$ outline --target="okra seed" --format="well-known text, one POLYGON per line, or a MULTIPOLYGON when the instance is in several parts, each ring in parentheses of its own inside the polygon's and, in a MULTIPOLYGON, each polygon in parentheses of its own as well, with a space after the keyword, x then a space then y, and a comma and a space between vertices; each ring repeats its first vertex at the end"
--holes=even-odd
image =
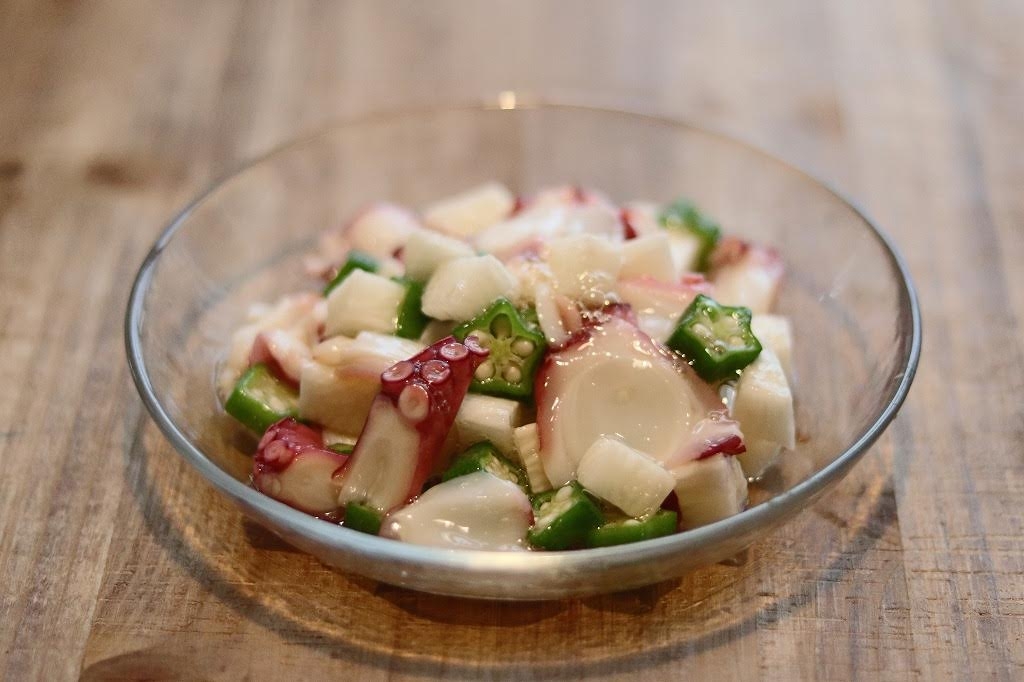
POLYGON ((474 373, 476 379, 481 381, 489 379, 494 376, 495 372, 494 362, 489 361, 485 361, 477 367, 474 373))
POLYGON ((735 347, 740 347, 744 345, 743 339, 739 335, 734 335, 729 337, 728 341, 730 346, 735 347))
POLYGON ((511 350, 517 355, 524 358, 530 355, 535 350, 535 345, 530 339, 521 338, 512 343, 511 350))
POLYGON ((572 507, 571 498, 571 488, 570 494, 563 499, 558 499, 558 494, 551 500, 541 505, 536 516, 535 525, 536 528, 545 528, 555 521, 559 517, 572 507))
POLYGON ((573 489, 569 486, 565 486, 558 491, 552 501, 559 502, 563 502, 567 500, 571 497, 573 493, 573 489))
POLYGON ((693 330, 695 333, 703 339, 708 339, 714 337, 709 327, 702 323, 698 323, 694 325, 693 330))
POLYGON ((485 348, 489 348, 494 339, 492 335, 484 331, 474 331, 472 334, 477 340, 480 346, 485 348))
POLYGON ((543 515, 539 516, 535 521, 535 528, 545 528, 553 522, 557 516, 557 514, 550 513, 546 514, 543 514, 544 506, 542 506, 541 511, 543 515))
POLYGON ((502 373, 502 377, 507 381, 514 384, 519 383, 522 379, 522 372, 517 366, 510 365, 505 368, 502 373))

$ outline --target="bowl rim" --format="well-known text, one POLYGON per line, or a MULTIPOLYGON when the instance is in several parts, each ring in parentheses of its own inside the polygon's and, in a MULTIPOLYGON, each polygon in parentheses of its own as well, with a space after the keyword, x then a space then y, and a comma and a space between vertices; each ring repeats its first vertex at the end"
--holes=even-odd
POLYGON ((857 202, 806 169, 735 135, 678 117, 563 98, 547 98, 516 93, 487 98, 447 105, 379 110, 359 115, 336 118, 311 131, 281 143, 237 165, 217 177, 165 225, 141 264, 131 287, 124 320, 125 347, 132 379, 149 413, 174 448, 215 487, 244 506, 254 508, 288 532, 346 552, 430 570, 478 572, 482 570, 505 576, 554 570, 575 572, 595 563, 607 570, 646 560, 652 561, 696 550, 761 527, 768 527, 803 508, 844 474, 864 454, 891 423, 908 394, 918 366, 922 344, 922 325, 917 293, 905 261, 890 238, 857 202), (193 213, 227 182, 259 164, 330 133, 337 128, 411 117, 449 113, 505 110, 562 110, 623 116, 715 137, 770 160, 817 185, 848 207, 864 224, 882 248, 898 276, 900 313, 910 312, 910 342, 901 344, 899 382, 871 424, 837 457, 803 481, 773 497, 732 517, 689 531, 630 545, 551 552, 509 552, 425 547, 364 534, 315 518, 263 495, 216 465, 178 428, 156 395, 142 352, 141 335, 145 317, 143 305, 160 255, 193 213))

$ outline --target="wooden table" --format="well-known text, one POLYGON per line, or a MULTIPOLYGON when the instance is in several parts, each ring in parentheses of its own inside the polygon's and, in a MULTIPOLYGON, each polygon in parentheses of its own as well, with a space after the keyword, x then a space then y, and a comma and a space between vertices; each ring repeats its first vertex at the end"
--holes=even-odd
POLYGON ((1024 380, 1023 345, 1024 261, 1024 4, 994 0, 676 3, 239 2, 6 0, 0 4, 0 554, 0 679, 19 680, 171 678, 276 679, 493 678, 726 679, 1024 679, 1024 380), (587 97, 713 123, 808 167, 860 199, 901 246, 919 287, 926 329, 923 361, 909 400, 887 434, 835 493, 734 561, 650 589, 606 597, 531 605, 474 603, 417 594, 334 573, 248 524, 175 455, 145 413, 128 377, 122 342, 122 316, 130 280, 152 240, 177 207, 230 165, 340 114, 511 90, 587 97))

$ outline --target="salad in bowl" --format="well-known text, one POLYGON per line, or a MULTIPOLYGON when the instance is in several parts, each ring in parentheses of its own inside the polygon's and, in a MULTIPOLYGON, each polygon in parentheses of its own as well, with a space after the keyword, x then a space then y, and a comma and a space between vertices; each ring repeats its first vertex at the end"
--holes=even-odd
POLYGON ((795 441, 791 326, 772 310, 785 270, 781 257, 768 246, 725 235, 717 223, 685 198, 664 206, 640 201, 618 205, 596 190, 570 186, 547 188, 524 197, 493 181, 415 211, 389 203, 368 205, 341 228, 325 233, 304 262, 316 290, 283 294, 279 300, 253 306, 225 352, 216 380, 225 412, 259 436, 250 481, 261 493, 313 516, 359 531, 426 546, 491 550, 562 550, 625 544, 685 531, 738 514, 746 506, 748 482, 761 476, 795 441))

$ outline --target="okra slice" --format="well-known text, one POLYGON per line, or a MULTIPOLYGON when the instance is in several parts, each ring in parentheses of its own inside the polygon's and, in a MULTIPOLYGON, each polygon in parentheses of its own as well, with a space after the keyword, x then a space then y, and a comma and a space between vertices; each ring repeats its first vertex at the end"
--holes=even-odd
POLYGON ((589 547, 603 547, 630 543, 664 536, 672 534, 677 530, 678 516, 675 511, 667 510, 660 510, 645 519, 626 518, 608 522, 590 531, 587 536, 585 544, 589 547))
POLYGON ((659 223, 666 228, 684 231, 692 235, 698 240, 699 246, 697 253, 697 267, 700 272, 708 269, 710 255, 716 246, 721 235, 721 229, 719 225, 697 209, 693 203, 685 199, 680 199, 663 209, 659 216, 659 223))
POLYGON ((355 502, 349 502, 345 508, 345 514, 343 522, 343 526, 361 532, 378 536, 383 518, 380 512, 374 508, 367 505, 355 502))
POLYGON ((497 448, 488 441, 482 441, 473 445, 456 458, 442 476, 443 481, 480 471, 485 471, 499 478, 509 481, 527 489, 528 484, 524 473, 510 461, 501 455, 497 448))
POLYGON ((699 294, 681 316, 673 333, 668 340, 667 345, 686 356, 699 376, 710 383, 728 378, 754 361, 762 351, 762 346, 751 330, 752 313, 749 308, 724 306, 705 295, 699 294))
POLYGON ((458 340, 463 341, 470 335, 475 336, 479 344, 490 351, 489 357, 477 368, 469 390, 474 392, 519 400, 529 400, 533 397, 534 379, 546 349, 545 336, 530 325, 510 301, 504 298, 499 298, 477 317, 456 328, 452 333, 458 340))
POLYGON ((393 278, 393 281, 405 286, 406 292, 398 308, 395 336, 416 340, 420 338, 430 319, 422 310, 422 297, 424 289, 424 284, 420 282, 403 278, 393 278))
POLYGON ((348 253, 346 261, 339 269, 336 275, 326 286, 323 293, 326 296, 335 288, 339 285, 354 271, 358 269, 373 273, 377 272, 379 265, 378 261, 372 256, 361 251, 356 250, 352 250, 348 253))
POLYGON ((546 501, 541 501, 535 512, 535 523, 528 535, 529 542, 536 548, 547 550, 562 550, 580 546, 585 542, 589 532, 604 522, 603 514, 578 483, 572 482, 553 492, 546 501))
POLYGON ((273 375, 265 364, 256 364, 249 368, 239 380, 224 405, 226 412, 253 431, 262 434, 272 424, 286 417, 298 417, 298 393, 290 386, 273 375))

